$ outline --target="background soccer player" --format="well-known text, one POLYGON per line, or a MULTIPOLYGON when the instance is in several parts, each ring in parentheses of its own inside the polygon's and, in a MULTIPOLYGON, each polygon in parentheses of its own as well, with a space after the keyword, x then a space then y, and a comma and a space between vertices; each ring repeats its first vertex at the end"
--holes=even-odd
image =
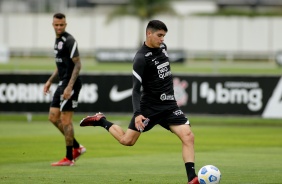
POLYGON ((54 72, 47 81, 44 87, 44 92, 45 94, 49 92, 49 89, 54 79, 58 77, 59 81, 58 86, 55 92, 50 106, 49 115, 49 119, 61 132, 65 136, 66 150, 66 157, 59 161, 51 164, 54 166, 72 166, 75 160, 77 160, 81 154, 82 154, 87 150, 81 145, 80 145, 74 137, 74 130, 72 122, 73 113, 78 104, 78 98, 81 87, 82 86, 79 74, 81 67, 81 65, 77 43, 72 35, 65 31, 67 24, 65 15, 61 13, 58 13, 53 15, 53 26, 55 31, 56 37, 54 48, 56 66, 57 66, 54 72))

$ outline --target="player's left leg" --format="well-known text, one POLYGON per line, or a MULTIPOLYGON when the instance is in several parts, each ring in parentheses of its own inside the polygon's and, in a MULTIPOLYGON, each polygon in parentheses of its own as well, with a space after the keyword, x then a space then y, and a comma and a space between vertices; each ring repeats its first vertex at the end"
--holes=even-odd
POLYGON ((198 184, 197 176, 196 175, 194 165, 195 161, 194 144, 194 135, 190 128, 189 124, 184 124, 180 125, 171 125, 170 127, 171 131, 177 135, 181 141, 182 143, 182 152, 183 160, 185 164, 189 184, 192 182, 192 184, 198 184))
POLYGON ((194 135, 191 130, 189 125, 184 124, 182 125, 174 125, 170 126, 171 131, 177 135, 182 142, 182 153, 184 162, 193 162, 195 161, 194 152, 194 135))
POLYGON ((66 145, 67 146, 73 146, 74 132, 74 130, 72 122, 73 112, 71 111, 64 111, 66 112, 61 112, 61 120, 64 132, 65 139, 66 145))
POLYGON ((64 133, 66 148, 66 158, 71 161, 73 160, 73 150, 74 134, 74 130, 72 122, 73 112, 74 111, 63 111, 65 112, 61 112, 61 120, 62 128, 64 133))

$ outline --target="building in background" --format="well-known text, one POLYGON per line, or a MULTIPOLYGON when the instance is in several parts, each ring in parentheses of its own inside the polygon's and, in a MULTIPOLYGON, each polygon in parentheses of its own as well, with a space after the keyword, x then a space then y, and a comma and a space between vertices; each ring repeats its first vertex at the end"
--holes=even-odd
MULTIPOLYGON (((135 49, 140 43, 138 32, 144 29, 145 25, 140 25, 140 21, 135 17, 129 16, 117 19, 109 24, 106 24, 107 15, 118 5, 127 5, 131 0, 0 0, 0 44, 10 49, 10 55, 39 56, 53 55, 49 52, 53 42, 53 34, 51 24, 51 18, 53 13, 58 12, 64 12, 68 18, 68 27, 79 41, 82 54, 93 56, 93 53, 100 49, 135 49), (130 31, 130 39, 127 38, 130 31)), ((169 42, 170 48, 177 50, 181 49, 188 53, 188 57, 193 58, 199 57, 204 58, 221 59, 232 60, 237 58, 242 59, 268 59, 273 60, 278 52, 282 50, 281 40, 282 40, 282 17, 223 16, 211 16, 222 9, 236 8, 239 9, 248 9, 253 11, 253 7, 259 11, 267 10, 274 7, 281 8, 281 0, 172 0, 172 6, 179 15, 177 16, 168 14, 156 17, 165 21, 169 28, 169 33, 166 38, 166 42, 169 42), (198 14, 204 14, 204 16, 198 16, 198 14)))
MULTIPOLYGON (((70 9, 85 9, 92 10, 96 8, 107 7, 111 7, 117 5, 128 4, 130 0, 0 0, 0 13, 46 13, 51 12, 66 11, 70 9)), ((209 12, 219 9, 219 10, 231 8, 237 8, 241 9, 244 8, 248 8, 254 10, 280 8, 282 7, 282 0, 172 0, 175 8, 182 14, 186 13, 209 12), (216 9, 213 8, 216 7, 216 9)))
MULTIPOLYGON (((105 10, 105 8, 109 9, 114 7, 118 5, 128 4, 129 0, 39 0, 41 1, 35 0, 0 0, 0 7, 1 13, 47 13, 51 12, 82 11, 80 10, 87 11, 95 11, 101 9, 105 10)), ((212 0, 173 0, 173 5, 177 10, 180 14, 184 14, 198 12, 210 12, 215 10, 214 8, 217 3, 212 0)))

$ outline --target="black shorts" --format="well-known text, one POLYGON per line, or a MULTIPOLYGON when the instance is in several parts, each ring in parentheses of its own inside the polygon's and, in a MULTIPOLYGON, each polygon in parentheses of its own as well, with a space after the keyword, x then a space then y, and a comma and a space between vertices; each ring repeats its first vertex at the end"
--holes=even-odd
POLYGON ((58 85, 58 86, 54 94, 50 107, 55 107, 60 108, 60 111, 73 111, 77 108, 78 104, 78 98, 81 87, 81 85, 76 85, 74 86, 71 94, 71 98, 67 100, 62 99, 62 97, 64 90, 67 86, 58 85))
MULTIPOLYGON (((167 108, 163 105, 159 106, 155 106, 149 105, 151 106, 142 107, 141 105, 141 112, 143 116, 150 119, 149 123, 148 124, 143 131, 143 132, 147 131, 151 129, 156 125, 158 124, 164 128, 168 130, 170 130, 169 126, 172 125, 179 125, 186 124, 190 125, 189 121, 188 119, 177 105, 171 105, 167 106, 167 108), (163 110, 158 110, 158 109, 162 109, 163 110)), ((135 127, 135 117, 133 116, 130 123, 128 128, 134 130, 138 131, 135 127)))

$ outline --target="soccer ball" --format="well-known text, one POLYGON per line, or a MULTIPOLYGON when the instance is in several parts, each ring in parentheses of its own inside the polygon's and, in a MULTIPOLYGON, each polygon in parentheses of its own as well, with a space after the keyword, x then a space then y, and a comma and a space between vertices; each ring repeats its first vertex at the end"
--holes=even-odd
POLYGON ((221 173, 219 169, 216 167, 212 165, 207 165, 205 166, 204 166, 199 170, 198 175, 198 179, 200 184, 219 184, 220 182, 221 177, 221 173))

